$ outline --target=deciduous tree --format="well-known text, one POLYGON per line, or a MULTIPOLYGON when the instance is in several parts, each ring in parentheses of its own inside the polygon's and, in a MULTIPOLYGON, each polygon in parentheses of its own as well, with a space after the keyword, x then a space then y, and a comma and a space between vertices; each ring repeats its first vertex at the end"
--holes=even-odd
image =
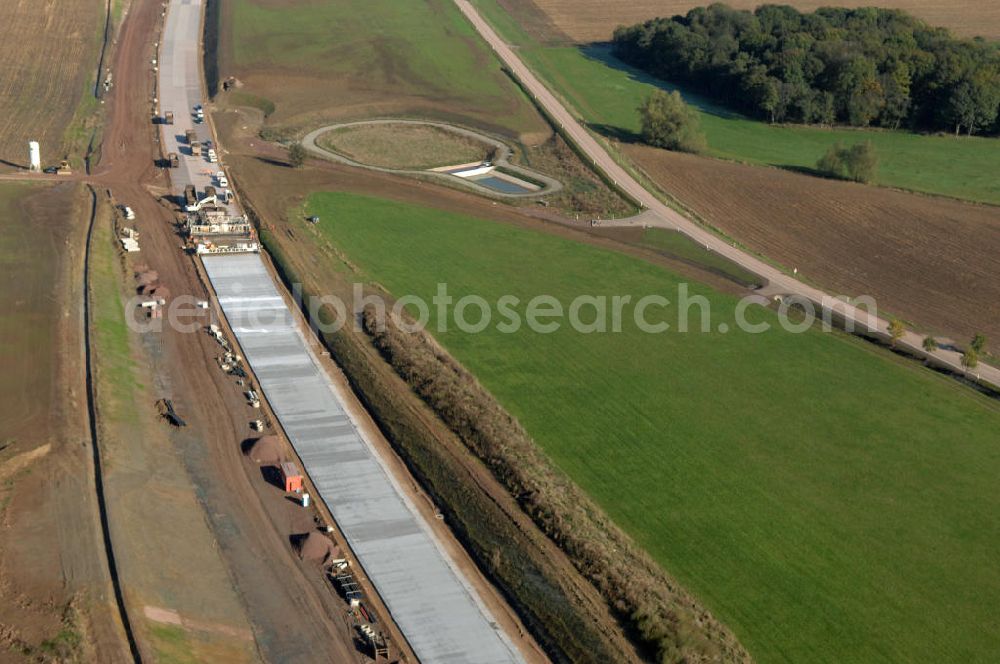
POLYGON ((298 142, 294 142, 288 148, 288 161, 293 167, 298 168, 304 164, 306 157, 306 151, 303 145, 298 142))
POLYGON ((975 369, 978 365, 979 362, 978 353, 974 350, 970 348, 963 353, 961 360, 962 366, 968 371, 975 369))
POLYGON ((899 339, 901 339, 905 332, 905 328, 902 322, 898 318, 894 318, 890 321, 887 329, 890 337, 890 345, 895 346, 899 339))
POLYGON ((669 93, 657 89, 642 105, 639 109, 642 127, 641 135, 643 142, 653 146, 674 150, 689 152, 698 152, 704 149, 706 145, 705 139, 699 128, 699 118, 696 111, 686 104, 680 94, 676 91, 669 93))
POLYGON ((855 9, 825 8, 806 15, 791 7, 765 4, 754 11, 736 11, 719 3, 691 10, 687 15, 656 19, 615 31, 614 44, 618 57, 657 76, 686 84, 742 112, 775 122, 790 121, 831 123, 835 120, 863 127, 875 123, 894 129, 905 125, 915 128, 973 133, 1000 130, 997 120, 1000 103, 1000 49, 987 41, 958 39, 903 12, 869 8, 855 9))
POLYGON ((873 144, 869 140, 846 148, 838 142, 833 145, 817 163, 817 170, 828 176, 868 183, 872 182, 876 178, 878 165, 878 156, 873 144))

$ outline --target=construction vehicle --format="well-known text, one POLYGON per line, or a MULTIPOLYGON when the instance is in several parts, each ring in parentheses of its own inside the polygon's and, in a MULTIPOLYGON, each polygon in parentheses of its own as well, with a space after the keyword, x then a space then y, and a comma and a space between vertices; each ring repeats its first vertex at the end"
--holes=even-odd
POLYGON ((200 209, 206 206, 216 206, 218 201, 215 188, 211 186, 206 186, 205 191, 205 195, 198 203, 197 207, 200 209))
POLYGON ((169 153, 167 158, 168 162, 170 168, 179 168, 179 158, 177 153, 169 153))
POLYGON ((182 427, 186 426, 186 423, 175 411, 171 400, 167 399, 161 399, 156 404, 159 412, 171 425, 178 427, 182 427))
POLYGON ((185 134, 185 138, 191 150, 191 154, 195 156, 200 156, 202 152, 201 149, 201 144, 194 130, 187 130, 185 134))
POLYGON ((163 120, 164 124, 169 125, 174 125, 174 115, 172 111, 166 111, 163 116, 163 120))
POLYGON ((187 185, 185 188, 184 193, 185 211, 196 211, 198 207, 198 200, 195 185, 187 185))

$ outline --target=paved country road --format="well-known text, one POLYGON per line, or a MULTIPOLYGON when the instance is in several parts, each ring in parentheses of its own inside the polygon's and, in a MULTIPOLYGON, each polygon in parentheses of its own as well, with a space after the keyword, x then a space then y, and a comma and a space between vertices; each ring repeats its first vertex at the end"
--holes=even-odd
MULTIPOLYGON (((734 246, 685 217, 661 201, 615 161, 608 152, 533 73, 472 6, 468 0, 454 0, 459 8, 536 101, 576 144, 584 155, 623 191, 660 220, 655 225, 676 229, 706 247, 770 281, 770 291, 807 299, 815 306, 831 308, 837 316, 853 323, 855 329, 887 336, 888 321, 839 300, 821 290, 807 285, 734 246)), ((928 354, 922 347, 923 337, 908 330, 896 344, 920 356, 931 357, 934 362, 962 373, 961 353, 943 348, 928 354)), ((971 373, 996 387, 1000 387, 1000 369, 981 363, 971 373)))

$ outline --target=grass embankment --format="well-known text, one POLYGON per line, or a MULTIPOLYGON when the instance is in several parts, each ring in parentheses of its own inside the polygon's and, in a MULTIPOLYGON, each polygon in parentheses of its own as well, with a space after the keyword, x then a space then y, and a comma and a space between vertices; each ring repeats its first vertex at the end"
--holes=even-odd
POLYGON ((468 136, 458 134, 436 126, 399 123, 386 125, 382 123, 344 127, 324 134, 317 140, 320 145, 359 163, 384 168, 407 169, 427 169, 483 160, 493 148, 468 136))
POLYGON ((726 629, 622 533, 570 479, 553 467, 520 425, 473 376, 451 358, 443 355, 427 334, 402 332, 395 319, 381 320, 374 305, 367 306, 363 315, 363 326, 383 356, 409 385, 489 468, 541 530, 562 548, 577 568, 601 594, 644 651, 655 654, 655 662, 709 661, 733 663, 750 661, 749 655, 726 629))
POLYGON ((102 425, 117 425, 136 422, 134 395, 139 386, 136 376, 136 366, 132 356, 130 335, 125 318, 125 308, 122 288, 123 278, 121 262, 115 243, 112 214, 102 200, 102 207, 94 227, 91 247, 90 270, 92 341, 98 403, 102 425))
POLYGON ((774 125, 746 118, 713 104, 705 98, 655 78, 614 58, 608 46, 542 46, 493 0, 476 0, 475 4, 508 41, 520 45, 519 53, 534 71, 574 107, 583 119, 600 134, 628 141, 635 140, 640 130, 639 105, 654 89, 681 90, 687 102, 697 109, 707 139, 709 156, 749 163, 812 172, 821 156, 836 142, 851 144, 871 139, 881 160, 875 184, 1000 205, 1000 182, 993 175, 1000 167, 1000 142, 993 138, 920 135, 910 132, 774 125))
POLYGON ((410 113, 447 119, 462 119, 515 136, 525 133, 549 134, 547 126, 518 88, 502 73, 499 63, 450 0, 401 3, 394 0, 348 0, 341 2, 277 3, 257 0, 235 0, 227 10, 229 25, 223 33, 227 60, 231 60, 233 71, 247 85, 245 91, 273 101, 276 109, 271 121, 295 124, 316 113, 334 116, 410 113))
POLYGON ((762 285, 759 277, 720 255, 711 251, 679 232, 660 228, 645 228, 637 244, 668 256, 682 260, 718 273, 746 286, 762 285))
MULTIPOLYGON (((622 333, 580 334, 564 327, 553 334, 504 334, 492 326, 477 335, 450 330, 435 335, 521 422, 542 449, 670 572, 732 628, 758 661, 986 661, 1000 646, 994 606, 1000 598, 1000 573, 992 562, 1000 537, 992 516, 1000 507, 995 481, 1000 465, 996 435, 1000 422, 996 404, 918 366, 848 336, 810 331, 803 334, 722 332, 645 334, 633 325, 627 308, 622 333)), ((444 212, 344 194, 316 194, 308 210, 332 222, 319 228, 370 279, 398 296, 415 293, 429 301, 442 281, 455 298, 474 293, 493 303, 504 293, 526 300, 544 292, 566 303, 579 294, 662 294, 675 301, 679 279, 664 270, 620 254, 529 231, 444 212)), ((733 326, 735 299, 693 284, 689 290, 711 302, 714 322, 733 326)), ((771 311, 754 310, 751 319, 775 322, 771 311)))

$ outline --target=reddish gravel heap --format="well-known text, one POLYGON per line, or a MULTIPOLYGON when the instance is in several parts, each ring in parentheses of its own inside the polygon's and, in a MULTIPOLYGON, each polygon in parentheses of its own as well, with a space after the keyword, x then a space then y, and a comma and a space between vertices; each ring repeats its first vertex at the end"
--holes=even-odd
POLYGON ((255 462, 262 465, 278 465, 283 461, 282 448, 280 441, 277 436, 269 435, 260 438, 253 442, 251 446, 247 449, 246 455, 255 462))

